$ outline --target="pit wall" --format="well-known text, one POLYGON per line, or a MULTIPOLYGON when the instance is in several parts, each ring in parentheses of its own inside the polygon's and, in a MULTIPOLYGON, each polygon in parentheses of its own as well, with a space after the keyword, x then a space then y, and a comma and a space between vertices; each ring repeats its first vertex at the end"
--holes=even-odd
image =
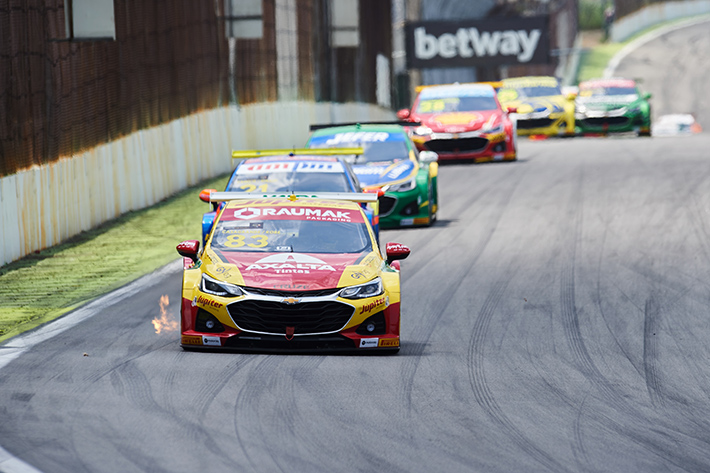
POLYGON ((618 19, 613 24, 610 33, 610 37, 613 42, 622 42, 639 32, 649 27, 659 23, 680 18, 710 13, 710 0, 688 0, 683 2, 678 1, 672 2, 651 4, 634 13, 618 19))
POLYGON ((0 266, 36 251, 47 248, 129 211, 145 208, 202 181, 232 170, 231 149, 238 149, 303 147, 308 137, 308 124, 395 119, 392 111, 374 105, 353 103, 341 104, 294 102, 258 104, 210 110, 153 128, 142 130, 121 139, 41 167, 36 167, 0 179, 0 266))

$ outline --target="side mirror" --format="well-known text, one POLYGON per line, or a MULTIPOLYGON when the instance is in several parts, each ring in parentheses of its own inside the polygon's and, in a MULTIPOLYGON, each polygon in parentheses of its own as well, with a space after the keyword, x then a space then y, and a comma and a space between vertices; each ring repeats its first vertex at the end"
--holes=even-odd
POLYGON ((404 120, 408 119, 409 118, 411 114, 409 109, 400 109, 396 114, 399 119, 404 120))
POLYGON ((573 101, 576 99, 577 95, 577 93, 571 92, 566 95, 566 99, 569 101, 573 101))
POLYGON ((390 242, 386 244, 386 260, 387 264, 391 264, 394 260, 400 260, 404 259, 408 257, 410 253, 410 250, 407 246, 397 243, 390 242))
POLYGON ((518 110, 517 107, 507 107, 506 111, 507 111, 508 114, 512 114, 517 113, 518 110))
POLYGON ((652 94, 650 93, 644 93, 643 95, 643 99, 648 100, 652 97, 652 94))
POLYGON ((368 188, 363 188, 362 191, 364 193, 376 193, 379 199, 380 196, 381 197, 385 195, 385 191, 380 187, 366 187, 368 188))
POLYGON ((419 161, 423 163, 428 163, 437 162, 438 160, 438 155, 436 152, 424 150, 419 152, 419 161))
POLYGON ((207 203, 211 203, 213 207, 213 210, 216 211, 219 205, 219 202, 210 202, 210 197, 212 192, 217 192, 217 190, 215 189, 205 189, 200 192, 199 196, 200 200, 207 203))
POLYGON ((196 240, 189 240, 179 243, 176 248, 178 253, 183 257, 190 258, 193 262, 197 262, 197 255, 199 248, 200 243, 196 240))

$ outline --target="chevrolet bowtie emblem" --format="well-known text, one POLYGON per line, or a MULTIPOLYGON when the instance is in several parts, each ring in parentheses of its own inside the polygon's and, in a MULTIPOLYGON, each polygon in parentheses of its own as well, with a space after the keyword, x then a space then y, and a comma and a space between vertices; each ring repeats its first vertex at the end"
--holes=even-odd
POLYGON ((291 305, 299 303, 302 300, 298 298, 288 297, 290 298, 285 298, 280 302, 291 305))

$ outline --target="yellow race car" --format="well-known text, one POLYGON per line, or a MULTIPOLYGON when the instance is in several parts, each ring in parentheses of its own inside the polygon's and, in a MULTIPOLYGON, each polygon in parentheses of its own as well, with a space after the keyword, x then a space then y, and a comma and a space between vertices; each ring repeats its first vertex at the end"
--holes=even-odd
POLYGON ((517 124, 517 134, 523 136, 535 135, 558 136, 575 136, 575 114, 574 93, 567 96, 562 94, 559 82, 555 77, 541 76, 530 76, 505 79, 501 82, 501 87, 498 91, 498 98, 503 109, 515 109, 515 117, 517 124))
POLYGON ((215 191, 209 196, 212 202, 226 202, 220 209, 202 251, 198 240, 184 241, 177 246, 178 253, 184 257, 181 314, 181 346, 186 349, 220 349, 270 351, 324 351, 365 352, 374 351, 397 352, 400 345, 400 291, 399 260, 409 256, 409 249, 404 245, 387 243, 385 259, 381 254, 371 226, 363 209, 358 203, 375 201, 378 194, 330 193, 307 195, 261 195, 215 191))

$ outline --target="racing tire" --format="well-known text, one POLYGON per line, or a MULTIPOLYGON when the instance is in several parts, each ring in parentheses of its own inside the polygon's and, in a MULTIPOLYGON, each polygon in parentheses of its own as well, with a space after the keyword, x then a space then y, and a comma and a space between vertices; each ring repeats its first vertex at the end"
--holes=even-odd
POLYGON ((433 187, 433 183, 430 181, 428 188, 428 213, 429 221, 428 226, 432 226, 436 220, 436 213, 432 212, 434 202, 433 198, 434 196, 433 187))

